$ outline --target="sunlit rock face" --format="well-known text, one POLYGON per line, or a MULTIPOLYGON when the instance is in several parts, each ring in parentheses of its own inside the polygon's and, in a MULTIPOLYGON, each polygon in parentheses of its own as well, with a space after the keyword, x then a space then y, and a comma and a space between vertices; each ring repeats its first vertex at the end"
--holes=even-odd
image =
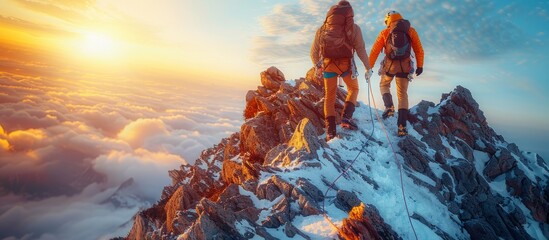
MULTIPOLYGON (((165 187, 160 201, 152 207, 140 212, 128 237, 132 239, 284 239, 297 237, 307 239, 414 239, 416 235, 420 239, 537 239, 549 237, 547 226, 549 167, 537 154, 523 152, 514 144, 508 143, 488 125, 488 121, 468 90, 458 85, 451 93, 443 94, 439 104, 424 101, 412 108, 409 123, 410 134, 402 138, 396 137, 396 119, 392 117, 379 123, 375 117, 377 110, 360 103, 354 116, 361 130, 353 131, 338 128, 339 136, 326 143, 324 139, 322 80, 314 78, 310 70, 305 79, 285 80, 282 73, 275 68, 270 68, 260 74, 262 85, 246 94, 245 120, 240 131, 229 136, 213 147, 205 150, 193 165, 187 164, 169 172, 173 183, 165 187), (388 139, 381 124, 386 127, 388 139)), ((341 111, 345 95, 344 89, 338 89, 336 110, 341 111)))

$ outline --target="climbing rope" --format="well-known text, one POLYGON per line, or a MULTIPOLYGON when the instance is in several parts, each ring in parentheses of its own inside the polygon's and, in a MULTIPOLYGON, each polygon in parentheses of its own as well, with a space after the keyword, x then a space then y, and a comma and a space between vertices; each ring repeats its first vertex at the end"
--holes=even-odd
MULTIPOLYGON (((372 110, 371 107, 370 107, 369 114, 370 112, 370 117, 372 124, 372 128, 371 132, 359 152, 351 162, 344 170, 343 172, 339 174, 337 178, 333 181, 324 194, 324 196, 327 196, 328 192, 333 188, 338 179, 347 173, 347 172, 352 166, 358 158, 361 153, 363 153, 363 152, 369 141, 372 136, 375 129, 373 118, 372 110)), ((324 218, 339 232, 340 230, 338 226, 327 216, 325 208, 325 202, 327 201, 323 201, 322 207, 324 218)), ((370 102, 370 91, 368 91, 368 106, 372 106, 371 105, 370 102)), ((370 84, 368 79, 367 78, 368 86, 370 89, 370 84)), ((361 132, 364 134, 363 130, 361 132)))
MULTIPOLYGON (((377 108, 375 100, 371 95, 373 95, 370 80, 366 79, 368 87, 368 106, 371 106, 369 111, 372 124, 372 129, 370 134, 366 141, 363 145, 359 152, 351 162, 344 170, 343 172, 339 174, 337 178, 333 181, 324 194, 326 197, 331 188, 332 190, 339 178, 346 174, 364 150, 367 144, 372 136, 375 129, 372 112, 371 104, 370 99, 372 100, 375 110, 377 108)), ((393 156, 399 170, 401 190, 409 222, 414 234, 416 240, 418 239, 417 234, 414 227, 410 216, 409 209, 406 199, 405 195, 405 191, 403 183, 403 177, 401 164, 398 160, 395 149, 390 138, 388 133, 380 117, 378 112, 376 110, 376 117, 382 128, 385 134, 390 146, 393 153, 393 156)), ((323 201, 322 209, 324 218, 339 232, 340 230, 338 226, 327 216, 325 208, 325 201, 323 201)))
MULTIPOLYGON (((401 187, 402 197, 404 201, 406 211, 409 222, 414 234, 416 240, 418 239, 414 226, 412 222, 410 214, 409 209, 405 195, 405 191, 403 181, 402 167, 399 161, 398 160, 395 149, 387 131, 380 117, 378 112, 376 110, 376 116, 385 134, 390 146, 393 153, 393 156, 399 170, 400 178, 400 183, 401 187)), ((368 89, 370 93, 371 91, 372 91, 371 86, 368 81, 368 89)), ((375 108, 377 109, 375 99, 372 99, 375 108)), ((369 92, 368 96, 370 96, 369 92)))

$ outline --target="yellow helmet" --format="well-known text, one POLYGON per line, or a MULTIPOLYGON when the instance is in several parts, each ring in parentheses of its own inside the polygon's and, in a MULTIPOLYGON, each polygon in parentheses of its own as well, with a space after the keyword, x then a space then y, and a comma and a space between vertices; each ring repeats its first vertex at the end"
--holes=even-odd
POLYGON ((403 19, 401 15, 396 11, 392 10, 388 12, 385 17, 385 21, 384 21, 386 26, 389 26, 390 23, 397 20, 403 19))

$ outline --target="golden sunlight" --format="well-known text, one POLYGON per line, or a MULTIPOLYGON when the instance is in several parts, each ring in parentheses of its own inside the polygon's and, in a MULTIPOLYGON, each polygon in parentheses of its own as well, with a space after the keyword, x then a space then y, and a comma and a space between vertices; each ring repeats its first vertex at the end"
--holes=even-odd
POLYGON ((117 44, 115 40, 109 36, 103 33, 97 32, 87 32, 83 34, 83 43, 82 49, 87 56, 102 58, 112 58, 118 56, 118 48, 117 44))

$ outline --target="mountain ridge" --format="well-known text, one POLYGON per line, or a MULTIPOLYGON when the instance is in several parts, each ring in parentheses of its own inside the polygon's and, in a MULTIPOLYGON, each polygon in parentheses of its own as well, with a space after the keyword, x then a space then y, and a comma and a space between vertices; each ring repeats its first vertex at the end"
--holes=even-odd
MULTIPOLYGON (((371 111, 379 111, 360 103, 354 116, 362 130, 353 132, 339 129, 340 137, 326 143, 323 137, 323 83, 310 69, 306 78, 286 81, 282 72, 272 67, 261 73, 261 86, 246 93, 245 121, 240 130, 211 148, 204 150, 193 166, 185 165, 169 172, 173 184, 164 188, 160 201, 150 208, 138 213, 127 239, 277 239, 286 238, 309 239, 329 239, 333 238, 358 239, 365 236, 374 239, 409 239, 414 237, 403 205, 398 178, 399 166, 403 167, 405 195, 411 207, 410 216, 420 239, 533 239, 548 238, 549 187, 547 183, 549 170, 544 160, 536 154, 521 152, 515 144, 508 143, 490 127, 478 104, 467 89, 459 86, 451 92, 443 95, 439 104, 423 101, 410 109, 410 135, 401 139, 391 136, 396 149, 394 155, 383 130, 372 116, 371 111), (323 217, 324 213, 338 225, 337 230, 323 217), (346 168, 350 170, 335 184, 331 184, 346 168), (355 156, 359 160, 352 166, 347 168, 355 156)), ((337 94, 336 111, 342 111, 345 93, 340 88, 337 94)), ((389 119, 384 122, 389 132, 396 132, 395 119, 389 119)))

